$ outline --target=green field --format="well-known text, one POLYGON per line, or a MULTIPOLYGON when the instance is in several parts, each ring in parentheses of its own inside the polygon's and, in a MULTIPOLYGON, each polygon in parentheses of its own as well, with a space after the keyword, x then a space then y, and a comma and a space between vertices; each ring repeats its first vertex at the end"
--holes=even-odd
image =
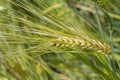
POLYGON ((0 0, 0 80, 120 80, 120 0, 0 0))

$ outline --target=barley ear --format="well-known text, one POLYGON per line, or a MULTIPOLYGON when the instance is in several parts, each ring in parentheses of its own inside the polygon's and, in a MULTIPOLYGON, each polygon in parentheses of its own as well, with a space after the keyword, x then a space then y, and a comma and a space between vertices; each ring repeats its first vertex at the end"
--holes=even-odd
POLYGON ((106 43, 102 44, 101 42, 94 40, 90 39, 90 40, 81 39, 80 37, 80 39, 76 38, 66 37, 60 37, 51 42, 50 43, 49 45, 52 46, 62 48, 70 48, 77 47, 83 50, 89 50, 94 51, 99 53, 110 54, 111 54, 111 50, 109 46, 110 45, 104 44, 106 43))

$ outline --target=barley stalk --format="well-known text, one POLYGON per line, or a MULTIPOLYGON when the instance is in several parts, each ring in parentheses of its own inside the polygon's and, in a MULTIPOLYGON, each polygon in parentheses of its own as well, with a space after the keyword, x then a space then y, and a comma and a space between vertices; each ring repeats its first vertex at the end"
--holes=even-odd
POLYGON ((101 42, 91 39, 88 40, 84 39, 76 38, 64 37, 60 37, 50 43, 50 46, 60 47, 63 48, 70 48, 77 47, 83 50, 88 50, 95 51, 101 53, 107 54, 111 54, 111 50, 109 46, 110 45, 108 45, 105 43, 102 44, 101 42))

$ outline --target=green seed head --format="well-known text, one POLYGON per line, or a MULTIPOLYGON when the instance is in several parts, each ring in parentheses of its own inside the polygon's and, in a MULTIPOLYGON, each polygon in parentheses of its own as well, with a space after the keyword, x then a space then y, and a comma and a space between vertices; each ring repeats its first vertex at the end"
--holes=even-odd
POLYGON ((106 4, 108 3, 104 0, 93 0, 94 2, 98 4, 101 8, 106 9, 107 8, 106 4))

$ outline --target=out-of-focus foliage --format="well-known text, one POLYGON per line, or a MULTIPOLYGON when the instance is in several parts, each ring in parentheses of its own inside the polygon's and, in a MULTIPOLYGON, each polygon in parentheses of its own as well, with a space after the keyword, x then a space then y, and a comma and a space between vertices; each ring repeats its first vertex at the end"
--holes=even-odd
POLYGON ((118 0, 0 0, 0 80, 120 80, 120 49, 120 20, 120 1, 118 0), (109 48, 105 46, 110 44, 110 49, 112 53, 111 56, 107 54, 109 48), (61 42, 58 38, 62 38, 61 42))

